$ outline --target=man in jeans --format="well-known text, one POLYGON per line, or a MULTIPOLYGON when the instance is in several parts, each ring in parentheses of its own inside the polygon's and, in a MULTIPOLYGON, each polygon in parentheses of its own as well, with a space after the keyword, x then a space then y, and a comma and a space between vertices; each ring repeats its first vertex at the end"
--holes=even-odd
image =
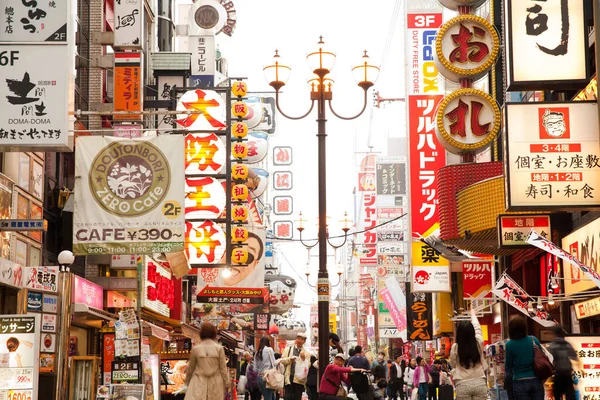
POLYGON ((555 368, 555 374, 553 383, 554 399, 561 400, 564 394, 567 400, 575 400, 576 398, 572 375, 573 370, 571 361, 581 363, 574 348, 564 339, 564 331, 560 325, 555 325, 551 328, 554 338, 549 347, 549 351, 552 355, 555 368))
MULTIPOLYGON (((301 400, 305 388, 306 378, 302 381, 295 377, 296 360, 308 361, 303 347, 307 337, 305 333, 299 332, 293 345, 288 347, 283 351, 280 363, 285 366, 285 371, 284 375, 285 379, 285 385, 284 390, 285 396, 285 400, 301 400)), ((309 367, 308 362, 307 362, 305 367, 309 367)))

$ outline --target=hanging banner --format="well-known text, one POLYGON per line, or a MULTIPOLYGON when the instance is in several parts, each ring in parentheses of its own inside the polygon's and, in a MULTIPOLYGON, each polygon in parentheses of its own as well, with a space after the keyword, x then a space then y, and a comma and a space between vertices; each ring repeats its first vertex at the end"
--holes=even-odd
POLYGON ((532 305, 536 300, 527 293, 515 282, 507 275, 505 273, 496 283, 493 290, 494 294, 507 303, 527 316, 545 327, 551 327, 555 325, 559 323, 554 320, 550 314, 543 309, 541 310, 532 305), (533 307, 533 311, 527 311, 531 304, 533 307))
POLYGON ((464 298, 470 299, 473 298, 477 298, 482 295, 485 294, 484 298, 492 298, 491 290, 493 285, 493 273, 494 261, 469 261, 462 261, 463 281, 463 292, 464 298))
POLYGON ((432 299, 432 295, 428 293, 422 293, 412 292, 408 287, 406 296, 407 300, 407 311, 406 315, 408 323, 407 330, 407 339, 411 341, 420 340, 430 340, 433 336, 432 299))
POLYGON ((570 264, 578 268, 592 281, 600 288, 600 274, 593 269, 582 263, 574 256, 566 252, 534 231, 532 230, 526 242, 530 244, 557 256, 570 264))
POLYGON ((79 255, 96 254, 134 254, 169 253, 183 250, 185 226, 182 206, 184 202, 184 188, 183 175, 177 172, 184 171, 183 135, 165 135, 127 140, 111 137, 79 137, 76 155, 75 207, 74 218, 74 253, 79 255))
POLYGON ((0 320, 0 363, 0 398, 7 399, 38 399, 39 366, 40 338, 40 314, 28 314, 26 315, 1 315, 0 320))

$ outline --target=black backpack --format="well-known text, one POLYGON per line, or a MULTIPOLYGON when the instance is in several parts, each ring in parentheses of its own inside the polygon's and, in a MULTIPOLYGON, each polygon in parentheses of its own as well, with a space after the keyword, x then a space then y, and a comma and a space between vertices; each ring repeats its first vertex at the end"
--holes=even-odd
POLYGON ((358 394, 363 393, 368 393, 369 391, 370 384, 368 376, 366 374, 359 372, 355 372, 350 374, 351 387, 354 392, 358 394))

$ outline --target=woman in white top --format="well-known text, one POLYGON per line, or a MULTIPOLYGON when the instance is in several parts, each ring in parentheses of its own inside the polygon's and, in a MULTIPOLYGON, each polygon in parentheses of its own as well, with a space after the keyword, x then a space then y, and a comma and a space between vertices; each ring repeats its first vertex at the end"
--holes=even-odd
POLYGON ((471 322, 467 321, 460 322, 457 327, 455 342, 451 348, 450 357, 450 363, 454 368, 452 372, 456 389, 456 400, 486 400, 488 390, 486 376, 487 365, 483 353, 483 340, 482 331, 475 312, 471 309, 471 322))
POLYGON ((404 374, 404 381, 406 385, 407 395, 407 399, 410 400, 411 398, 413 386, 414 374, 416 366, 417 366, 415 358, 411 358, 409 364, 406 368, 404 374))

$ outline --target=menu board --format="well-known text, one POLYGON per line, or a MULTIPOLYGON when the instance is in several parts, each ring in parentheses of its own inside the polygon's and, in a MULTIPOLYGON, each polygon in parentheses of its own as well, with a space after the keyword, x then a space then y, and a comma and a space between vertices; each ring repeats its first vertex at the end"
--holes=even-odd
POLYGON ((583 371, 575 371, 575 377, 579 379, 577 386, 580 393, 580 398, 587 399, 596 399, 600 390, 600 336, 570 336, 565 338, 573 347, 577 353, 580 361, 583 365, 583 371))
POLYGON ((40 334, 40 314, 26 314, 24 315, 6 315, 0 316, 0 398, 38 398, 39 360, 40 334))

